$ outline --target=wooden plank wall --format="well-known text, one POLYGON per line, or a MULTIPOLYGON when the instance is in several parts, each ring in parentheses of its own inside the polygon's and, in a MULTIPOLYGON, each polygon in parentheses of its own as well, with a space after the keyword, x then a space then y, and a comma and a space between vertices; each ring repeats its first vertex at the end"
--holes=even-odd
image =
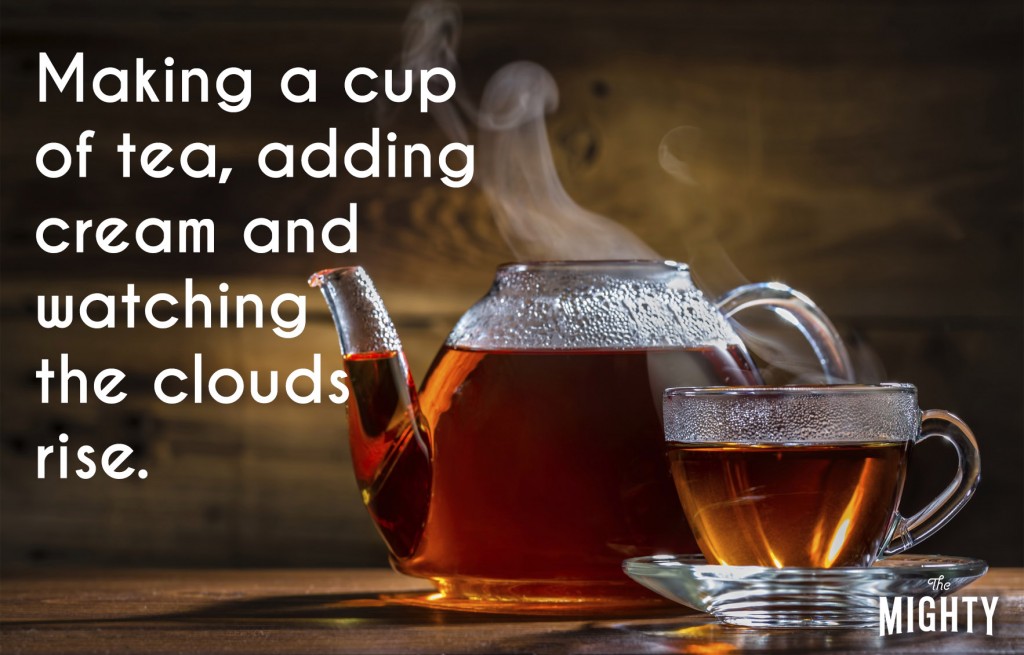
MULTIPOLYGON (((34 324, 35 294, 124 290, 125 281, 173 292, 187 275, 211 290, 224 280, 237 292, 304 292, 306 275, 324 266, 364 263, 379 283, 419 376, 461 311, 486 290, 495 265, 510 258, 478 189, 449 190, 436 181, 266 180, 250 164, 261 145, 274 140, 306 144, 337 125, 342 142, 365 139, 375 118, 339 93, 341 76, 357 64, 383 68, 395 62, 407 2, 125 2, 106 0, 57 5, 5 0, 2 21, 2 375, 0 454, 3 564, 354 565, 383 563, 386 557, 360 504, 349 468, 342 409, 328 405, 161 405, 145 390, 157 369, 188 364, 200 350, 211 365, 290 372, 321 352, 332 369, 335 338, 324 306, 309 290, 310 324, 302 337, 287 342, 263 330, 67 330, 55 336, 34 324), (82 49, 89 69, 173 56, 179 64, 216 70, 239 64, 254 69, 256 93, 251 109, 233 116, 210 106, 35 103, 38 51, 58 59, 82 49), (110 150, 127 130, 140 142, 209 140, 235 172, 227 186, 178 179, 120 181, 115 158, 95 156, 88 181, 46 180, 33 171, 34 152, 46 139, 70 142, 84 129, 97 129, 96 147, 110 150), (208 215, 218 222, 217 254, 213 255, 42 255, 33 243, 33 228, 45 217, 140 220, 208 215), (359 255, 256 255, 241 246, 241 228, 251 216, 329 218, 344 213, 349 202, 360 203, 359 255), (150 473, 147 481, 35 480, 35 449, 64 430, 79 444, 130 443, 150 473), (42 407, 32 373, 39 359, 65 351, 86 371, 115 365, 127 370, 134 394, 120 406, 42 407), (318 67, 322 86, 316 106, 295 106, 278 99, 275 80, 290 66, 318 67)), ((518 2, 489 0, 465 3, 461 54, 467 88, 475 94, 502 63, 527 57, 550 68, 561 88, 561 105, 550 121, 552 146, 564 183, 579 203, 626 224, 666 256, 690 261, 707 287, 719 292, 738 280, 734 267, 751 280, 782 279, 812 295, 851 337, 873 349, 889 377, 919 384, 923 405, 955 409, 977 428, 986 474, 977 498, 956 523, 926 548, 1022 564, 1022 440, 1021 17, 1020 3, 660 2, 518 2), (655 154, 662 134, 680 124, 699 126, 703 138, 692 168, 701 186, 682 187, 660 171, 655 154)), ((951 466, 937 450, 918 457, 909 501, 923 503, 951 466)), ((390 123, 402 138, 440 146, 445 140, 430 121, 405 110, 390 123)))

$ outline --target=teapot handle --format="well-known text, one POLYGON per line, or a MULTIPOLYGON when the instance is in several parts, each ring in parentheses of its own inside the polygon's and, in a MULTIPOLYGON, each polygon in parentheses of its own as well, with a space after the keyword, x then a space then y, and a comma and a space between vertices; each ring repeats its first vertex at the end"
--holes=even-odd
POLYGON ((853 378, 853 369, 845 346, 832 323, 816 304, 806 295, 784 284, 776 282, 767 282, 741 286, 725 294, 716 303, 720 311, 730 318, 740 311, 755 306, 765 306, 781 318, 794 325, 809 342, 824 372, 826 383, 852 382, 853 378))

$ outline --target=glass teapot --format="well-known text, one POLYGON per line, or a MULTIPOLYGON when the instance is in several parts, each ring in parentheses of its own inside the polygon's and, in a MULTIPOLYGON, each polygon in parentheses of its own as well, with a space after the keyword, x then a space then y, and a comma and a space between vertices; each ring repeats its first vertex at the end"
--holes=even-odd
POLYGON ((310 284, 321 289, 334 319, 350 383, 349 436, 356 477, 365 503, 400 572, 433 580, 439 589, 433 598, 455 606, 512 608, 535 605, 619 605, 650 600, 647 591, 629 581, 621 571, 622 559, 649 554, 698 552, 671 481, 663 449, 661 397, 667 387, 760 384, 760 376, 728 317, 754 304, 771 307, 796 326, 810 342, 829 382, 850 378, 850 360, 830 321, 807 297, 777 282, 743 286, 712 304, 693 283, 686 265, 665 261, 517 262, 499 267, 491 289, 458 321, 417 391, 392 322, 370 278, 360 266, 325 270, 312 276, 310 284))

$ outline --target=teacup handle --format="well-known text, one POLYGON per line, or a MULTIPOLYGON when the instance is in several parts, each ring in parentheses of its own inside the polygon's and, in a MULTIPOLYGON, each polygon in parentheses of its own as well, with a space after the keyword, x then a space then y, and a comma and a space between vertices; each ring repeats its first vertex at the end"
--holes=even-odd
POLYGON ((795 326, 808 341, 824 371, 826 383, 852 382, 853 369, 845 346, 832 323, 817 305, 806 295, 784 284, 776 282, 767 282, 741 286, 725 294, 716 303, 719 309, 729 318, 743 309, 756 306, 765 306, 795 326))
POLYGON ((942 410, 929 410, 922 413, 922 433, 912 441, 914 445, 934 436, 942 437, 955 448, 959 462, 956 476, 940 495, 920 511, 907 519, 897 513, 892 536, 880 555, 887 556, 899 554, 926 539, 951 520, 970 499, 980 480, 980 459, 978 445, 970 428, 956 415, 942 410))

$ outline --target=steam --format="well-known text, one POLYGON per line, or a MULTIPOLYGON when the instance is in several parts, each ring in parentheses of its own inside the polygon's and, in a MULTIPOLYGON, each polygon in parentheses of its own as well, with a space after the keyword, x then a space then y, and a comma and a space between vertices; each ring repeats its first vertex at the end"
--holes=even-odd
MULTIPOLYGON (((742 312, 732 317, 733 326, 740 338, 759 363, 759 370, 765 382, 771 384, 818 384, 826 381, 817 357, 798 331, 793 329, 795 320, 785 308, 773 308, 774 320, 763 312, 742 312)), ((751 283, 714 236, 706 236, 690 244, 691 260, 699 286, 714 295, 721 295, 732 289, 751 283)), ((701 130, 691 126, 679 126, 669 131, 659 144, 658 159, 664 171, 685 186, 701 188, 701 184, 694 174, 692 165, 701 141, 701 130)), ((853 334, 845 343, 852 365, 853 382, 876 383, 885 379, 884 367, 879 357, 858 334, 853 334)))
MULTIPOLYGON (((404 25, 404 41, 400 68, 408 70, 428 70, 435 67, 444 67, 455 77, 458 89, 462 88, 460 70, 456 54, 461 27, 461 18, 458 8, 454 3, 434 0, 413 5, 404 25)), ((477 113, 462 91, 454 96, 455 103, 435 103, 430 106, 431 114, 448 137, 454 141, 465 143, 470 141, 465 123, 459 114, 460 109, 473 121, 477 113)))
POLYGON ((689 186, 696 186, 697 182, 688 163, 700 145, 701 133, 699 129, 691 126, 679 126, 668 132, 663 138, 659 145, 658 156, 659 163, 666 172, 677 180, 689 186))
MULTIPOLYGON (((479 109, 461 93, 454 104, 433 105, 434 117, 450 139, 468 142, 467 120, 478 127, 477 177, 491 206, 498 229, 518 260, 660 259, 658 254, 624 226, 577 205, 563 188, 556 171, 547 135, 545 116, 557 109, 559 98, 557 86, 547 69, 530 62, 515 62, 500 69, 486 85, 479 109)), ((406 21, 403 68, 447 67, 459 78, 455 53, 461 22, 457 8, 453 3, 432 1, 417 4, 406 21)))
MULTIPOLYGON (((558 108, 559 90, 549 71, 534 63, 522 61, 503 66, 486 84, 479 108, 464 93, 456 54, 462 21, 456 4, 441 0, 429 0, 415 4, 404 26, 405 41, 401 61, 403 69, 447 68, 455 77, 459 88, 453 102, 431 105, 431 113, 449 139, 469 144, 471 127, 476 127, 477 178, 490 204, 499 231, 519 260, 663 259, 623 225, 578 206, 564 189, 556 172, 544 118, 558 108)), ((794 317, 782 308, 774 310, 775 318, 764 312, 743 312, 734 323, 738 334, 759 363, 766 383, 823 382, 823 375, 816 357, 792 324, 794 317)), ((749 282, 715 238, 710 235, 688 245, 701 287, 716 295, 749 282)), ((668 132, 658 146, 658 160, 664 170, 678 182, 699 191, 704 191, 692 167, 701 143, 701 131, 693 126, 680 126, 668 132)), ((848 345, 859 381, 878 381, 884 376, 878 357, 858 338, 848 345)))
POLYGON ((481 168, 484 188, 494 212, 500 231, 519 259, 657 259, 658 254, 622 225, 578 206, 561 185, 550 149, 544 117, 558 106, 558 90, 553 78, 544 68, 530 62, 515 62, 499 70, 486 86, 479 115, 481 168))

